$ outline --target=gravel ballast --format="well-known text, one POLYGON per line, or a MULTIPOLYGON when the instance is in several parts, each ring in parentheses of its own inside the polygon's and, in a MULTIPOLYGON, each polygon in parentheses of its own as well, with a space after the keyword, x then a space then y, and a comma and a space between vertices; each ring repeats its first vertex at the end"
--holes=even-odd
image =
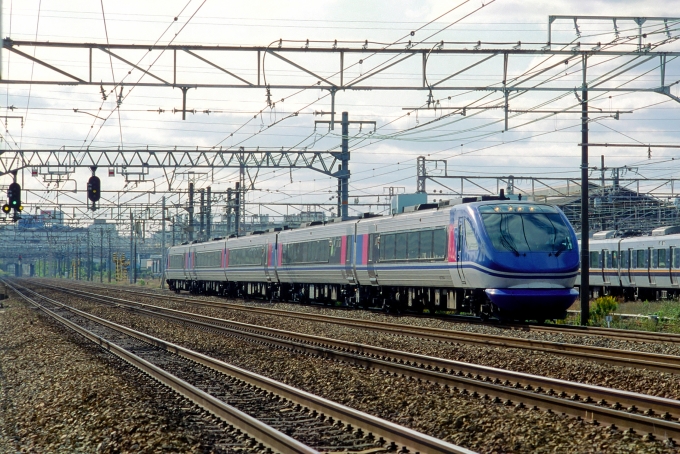
MULTIPOLYGON (((86 302, 79 298, 68 296, 70 303, 104 317, 281 381, 302 389, 477 451, 486 452, 674 452, 674 448, 661 442, 646 442, 636 435, 630 435, 581 422, 569 417, 486 402, 481 399, 450 392, 436 385, 415 382, 409 379, 279 350, 275 350, 238 339, 223 336, 86 302)), ((64 302, 66 297, 55 292, 51 295, 64 302)))
POLYGON ((187 452, 194 453, 221 452, 253 452, 238 449, 238 441, 232 450, 225 446, 234 441, 213 418, 176 394, 87 340, 50 320, 15 297, 2 301, 4 307, 0 312, 0 453, 24 452, 51 453, 187 452))
MULTIPOLYGON (((276 314, 268 315, 232 309, 212 308, 172 302, 128 294, 121 292, 117 297, 240 322, 360 343, 504 369, 669 398, 680 399, 680 375, 646 370, 637 368, 610 365, 527 349, 509 348, 462 344, 450 344, 398 335, 376 332, 359 328, 351 328, 334 324, 287 317, 276 314)), ((428 318, 386 316, 380 313, 364 311, 351 311, 282 303, 247 303, 252 306, 265 309, 269 307, 286 310, 411 325, 463 330, 489 334, 504 334, 554 341, 556 335, 549 333, 506 330, 488 325, 468 324, 428 318)), ((564 337, 563 342, 586 343, 603 347, 647 351, 665 350, 668 355, 679 349, 676 345, 622 341, 600 337, 571 335, 558 335, 564 337)), ((206 299, 187 295, 187 299, 206 299)))

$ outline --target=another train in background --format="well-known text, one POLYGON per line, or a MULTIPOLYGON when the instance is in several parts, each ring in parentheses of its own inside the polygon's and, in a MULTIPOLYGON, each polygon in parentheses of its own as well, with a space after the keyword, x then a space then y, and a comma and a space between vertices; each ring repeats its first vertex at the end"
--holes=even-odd
POLYGON ((473 200, 448 201, 432 207, 416 207, 411 212, 388 216, 371 216, 339 222, 317 223, 300 229, 263 232, 250 235, 175 246, 169 249, 165 276, 171 290, 224 295, 369 307, 379 306, 387 310, 442 310, 503 319, 540 320, 563 317, 578 294, 573 287, 578 272, 579 258, 576 236, 566 217, 556 206, 500 199, 483 201, 473 200))
POLYGON ((616 231, 597 232, 589 242, 590 266, 589 280, 592 296, 607 295, 623 296, 627 300, 643 299, 656 300, 680 296, 680 227, 661 227, 654 230, 650 236, 618 237, 616 231))

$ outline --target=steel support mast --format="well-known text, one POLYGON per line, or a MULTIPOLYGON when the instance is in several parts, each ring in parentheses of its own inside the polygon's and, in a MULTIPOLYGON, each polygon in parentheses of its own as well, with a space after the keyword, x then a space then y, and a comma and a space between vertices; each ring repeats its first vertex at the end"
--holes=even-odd
POLYGON ((588 156, 588 93, 586 77, 587 63, 587 58, 584 54, 582 58, 582 68, 583 78, 581 108, 582 106, 582 115, 581 120, 582 132, 581 193, 581 216, 582 220, 581 237, 580 295, 581 311, 581 325, 588 325, 589 319, 589 221, 588 217, 589 215, 588 156))

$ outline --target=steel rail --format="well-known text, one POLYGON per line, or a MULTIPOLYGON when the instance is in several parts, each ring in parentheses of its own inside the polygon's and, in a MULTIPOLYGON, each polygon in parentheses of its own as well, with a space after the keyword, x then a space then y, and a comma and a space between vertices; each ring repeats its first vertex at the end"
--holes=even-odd
MULTIPOLYGON (((320 413, 330 416, 386 439, 422 452, 433 453, 451 453, 470 454, 474 452, 462 447, 446 442, 374 416, 345 406, 292 387, 208 356, 109 321, 68 306, 24 287, 27 290, 53 303, 66 308, 74 313, 170 352, 225 374, 247 382, 301 405, 316 410, 320 413)), ((317 452, 315 451, 288 451, 284 449, 283 452, 317 452)), ((680 437, 680 424, 677 433, 680 437)), ((10 284, 16 293, 20 293, 10 284)))
POLYGON ((648 342, 661 343, 680 344, 680 334, 675 333, 653 332, 589 326, 575 326, 567 325, 557 326, 528 324, 530 325, 501 325, 500 327, 513 330, 524 331, 545 332, 557 334, 596 336, 620 340, 636 342, 648 342))
MULTIPOLYGON (((14 292, 49 316, 132 365, 174 391, 273 449, 280 452, 286 452, 305 454, 319 453, 317 451, 284 434, 212 396, 138 356, 59 315, 35 301, 20 291, 10 283, 4 281, 14 292)), ((164 344, 161 340, 149 338, 134 331, 72 308, 52 300, 53 304, 58 305, 88 319, 147 342, 160 346, 165 350, 175 353, 172 344, 164 344)))
MULTIPOLYGON (((669 343, 680 344, 680 334, 675 333, 657 332, 587 326, 556 325, 512 324, 506 325, 492 325, 496 327, 518 331, 529 331, 548 332, 558 334, 573 334, 604 337, 621 340, 637 342, 669 343)), ((238 303, 215 302, 204 300, 189 300, 185 297, 179 297, 168 295, 163 295, 153 292, 124 289, 115 289, 118 291, 161 299, 165 298, 174 301, 182 301, 186 304, 202 305, 225 308, 225 305, 238 303)), ((460 317, 455 319, 443 319, 449 321, 471 323, 479 320, 472 317, 460 317)), ((79 283, 83 287, 91 288, 95 285, 79 283)), ((442 317, 430 316, 425 318, 442 320, 442 317)), ((250 309, 258 309, 251 306, 240 306, 250 309)), ((95 288, 101 289, 100 285, 95 288)))
MULTIPOLYGON (((493 376, 495 385, 504 380, 504 385, 531 390, 537 392, 546 391, 550 394, 567 393, 590 402, 596 401, 601 405, 612 403, 614 407, 626 406, 650 413, 665 412, 664 418, 680 417, 680 401, 666 398, 619 390, 479 365, 357 343, 254 325, 145 304, 108 296, 108 301, 89 292, 45 286, 52 289, 101 301, 106 304, 125 305, 132 311, 185 324, 192 324, 203 329, 235 335, 282 348, 288 349, 292 347, 305 353, 377 368, 383 367, 385 361, 399 365, 414 366, 445 374, 445 379, 440 378, 438 374, 417 375, 413 378, 432 380, 451 387, 461 379, 449 376, 451 374, 490 381, 493 376)), ((402 373, 412 370, 404 366, 404 370, 392 371, 402 373)))
MULTIPOLYGON (((476 333, 425 327, 408 326, 401 324, 347 318, 317 314, 301 313, 269 308, 265 309, 234 303, 226 303, 201 300, 120 289, 128 293, 139 294, 162 300, 180 302, 187 304, 251 312, 266 315, 276 315, 291 318, 309 320, 400 335, 414 336, 436 341, 495 347, 526 349, 581 359, 587 359, 600 363, 628 367, 635 367, 667 373, 680 373, 680 356, 641 352, 575 344, 528 339, 489 334, 476 333)), ((635 332, 639 339, 645 340, 643 333, 635 332)), ((93 287, 88 284, 83 287, 93 287)))

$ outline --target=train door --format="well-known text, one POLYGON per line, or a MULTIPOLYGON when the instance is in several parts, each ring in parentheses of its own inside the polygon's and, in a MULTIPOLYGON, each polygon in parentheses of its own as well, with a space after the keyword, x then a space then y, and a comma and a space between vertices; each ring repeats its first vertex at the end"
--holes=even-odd
POLYGON ((265 250, 264 265, 265 275, 267 282, 277 281, 276 268, 277 264, 276 261, 278 256, 277 251, 277 243, 276 238, 267 238, 265 246, 265 250))
POLYGON ((635 256, 634 251, 631 247, 627 250, 628 256, 628 269, 627 271, 630 285, 633 286, 635 285, 635 280, 633 268, 634 268, 634 260, 635 256))
POLYGON ((607 272, 607 270, 609 267, 611 259, 610 258, 610 251, 606 249, 601 250, 602 255, 601 264, 601 269, 603 281, 604 284, 610 284, 610 277, 607 272))
POLYGON ((611 267, 613 269, 614 281, 614 285, 619 287, 623 285, 621 277, 621 254, 618 249, 611 252, 611 256, 612 260, 611 267))
POLYGON ((353 261, 352 260, 353 243, 354 235, 343 235, 341 238, 341 254, 342 274, 349 284, 356 284, 356 279, 352 265, 353 261))
POLYGON ((647 250, 647 259, 648 257, 647 263, 647 267, 649 283, 650 285, 654 285, 656 284, 655 279, 655 277, 652 270, 654 261, 653 259, 656 251, 652 248, 650 246, 647 250))
POLYGON ((462 284, 466 284, 466 280, 462 263, 463 261, 463 253, 465 237, 465 218, 459 218, 458 227, 458 232, 456 244, 456 265, 458 274, 462 284))
POLYGON ((677 250, 675 246, 670 246, 670 253, 668 259, 668 267, 670 275, 671 284, 674 286, 678 285, 677 269, 679 268, 680 264, 679 256, 680 250, 677 250))
POLYGON ((369 243, 368 251, 367 270, 371 285, 378 285, 378 274, 376 270, 376 264, 378 263, 380 254, 379 246, 380 240, 380 234, 375 233, 377 229, 376 225, 371 225, 369 228, 369 233, 368 237, 369 243))

